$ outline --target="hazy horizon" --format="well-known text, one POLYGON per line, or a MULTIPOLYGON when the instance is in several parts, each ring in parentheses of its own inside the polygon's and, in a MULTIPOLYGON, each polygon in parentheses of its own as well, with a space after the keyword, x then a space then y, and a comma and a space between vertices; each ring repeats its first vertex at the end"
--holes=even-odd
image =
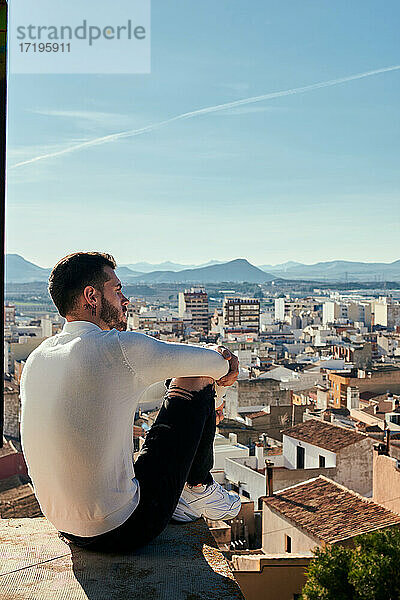
MULTIPOLYGON (((379 263, 380 264, 391 264, 399 260, 400 258, 396 258, 390 261, 379 261, 375 260, 367 261, 350 261, 347 259, 334 259, 330 261, 315 260, 315 262, 307 263, 296 260, 291 260, 274 263, 275 264, 264 262, 254 263, 247 258, 242 256, 238 256, 226 259, 212 259, 204 261, 199 261, 195 263, 184 263, 177 260, 164 259, 162 260, 152 262, 144 260, 129 260, 125 262, 119 261, 115 255, 113 255, 117 262, 117 267, 132 265, 141 263, 151 265, 160 265, 168 263, 171 263, 190 268, 194 266, 203 266, 213 262, 224 263, 240 259, 244 259, 255 266, 269 266, 274 267, 287 264, 288 263, 298 263, 302 265, 309 266, 323 262, 333 262, 337 261, 352 262, 357 262, 369 264, 379 263)), ((7 252, 7 254, 15 254, 36 265, 42 268, 50 269, 57 263, 40 264, 17 252, 7 252)), ((60 256, 58 260, 62 258, 62 256, 60 256)))

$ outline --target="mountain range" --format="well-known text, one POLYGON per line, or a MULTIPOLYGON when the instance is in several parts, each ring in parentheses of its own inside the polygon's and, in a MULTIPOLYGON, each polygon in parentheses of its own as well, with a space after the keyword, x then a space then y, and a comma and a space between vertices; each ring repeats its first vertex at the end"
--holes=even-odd
POLYGON ((130 264, 123 265, 131 270, 140 272, 141 273, 149 273, 155 271, 180 271, 184 270, 200 268, 209 266, 217 264, 223 264, 224 261, 218 261, 214 260, 203 264, 197 265, 185 265, 167 261, 160 263, 156 264, 152 264, 147 262, 141 262, 130 264))
POLYGON ((271 268, 268 264, 259 268, 273 272, 274 276, 292 280, 310 280, 333 281, 400 281, 400 259, 391 263, 368 263, 339 260, 322 262, 311 265, 307 265, 293 262, 271 268))
POLYGON ((241 282, 246 281, 250 283, 264 283, 270 281, 275 277, 252 265, 246 259, 237 259, 226 263, 217 264, 191 269, 186 269, 179 271, 157 271, 146 273, 134 278, 137 281, 151 283, 215 283, 224 281, 229 282, 241 282))
MULTIPOLYGON (((389 263, 372 263, 354 262, 339 260, 308 265, 293 261, 277 265, 263 265, 259 267, 253 265, 245 259, 237 259, 232 261, 222 262, 213 260, 203 265, 197 266, 166 262, 158 264, 144 263, 136 263, 122 266, 117 268, 116 273, 124 283, 209 283, 223 281, 239 282, 246 281, 253 283, 264 283, 278 278, 290 280, 305 280, 327 282, 360 281, 365 282, 400 281, 400 260, 389 263)), ((26 260, 18 254, 6 254, 6 282, 19 283, 39 281, 47 281, 51 270, 40 267, 26 260)))

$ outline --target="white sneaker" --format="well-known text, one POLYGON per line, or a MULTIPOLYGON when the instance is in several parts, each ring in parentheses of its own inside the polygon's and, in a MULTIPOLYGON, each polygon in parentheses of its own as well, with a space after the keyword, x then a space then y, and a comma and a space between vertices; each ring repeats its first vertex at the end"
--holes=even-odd
POLYGON ((241 506, 241 500, 238 494, 226 490, 218 483, 214 481, 212 484, 195 487, 190 486, 186 484, 183 489, 181 496, 172 518, 173 520, 181 522, 188 522, 196 520, 203 516, 211 520, 222 520, 233 519, 239 513, 241 506))

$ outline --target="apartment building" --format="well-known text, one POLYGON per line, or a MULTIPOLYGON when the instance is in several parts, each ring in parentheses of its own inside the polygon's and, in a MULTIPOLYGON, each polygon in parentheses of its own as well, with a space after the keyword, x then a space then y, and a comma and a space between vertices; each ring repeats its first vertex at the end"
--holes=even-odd
POLYGON ((15 325, 16 308, 14 305, 6 304, 4 307, 4 325, 7 326, 11 325, 15 325))
POLYGON ((192 288, 179 293, 178 302, 179 317, 183 318, 189 315, 191 316, 192 324, 193 329, 207 334, 209 327, 209 313, 208 296, 204 288, 192 288))
POLYGON ((379 393, 386 393, 388 390, 393 393, 400 394, 400 368, 393 365, 382 365, 373 367, 367 371, 354 369, 350 371, 337 372, 328 374, 329 396, 329 402, 332 407, 337 408, 345 408, 347 405, 347 387, 357 387, 361 393, 367 391, 379 393))
POLYGON ((372 311, 371 302, 359 302, 345 301, 341 302, 333 301, 324 302, 322 311, 323 315, 322 320, 324 324, 332 324, 340 322, 345 322, 362 323, 366 326, 370 328, 372 320, 372 311))
POLYGON ((321 303, 317 300, 313 298, 290 299, 289 297, 275 299, 275 321, 280 322, 285 322, 291 324, 297 322, 297 318, 299 318, 303 328, 307 324, 318 323, 322 322, 320 318, 322 307, 321 303))
POLYGON ((374 303, 374 324, 389 328, 394 328, 400 326, 400 303, 396 302, 390 297, 381 297, 378 301, 374 303))
POLYGON ((258 333, 260 328, 260 304, 259 300, 252 298, 227 297, 224 299, 223 312, 224 327, 226 328, 241 329, 242 328, 248 331, 253 331, 258 333))

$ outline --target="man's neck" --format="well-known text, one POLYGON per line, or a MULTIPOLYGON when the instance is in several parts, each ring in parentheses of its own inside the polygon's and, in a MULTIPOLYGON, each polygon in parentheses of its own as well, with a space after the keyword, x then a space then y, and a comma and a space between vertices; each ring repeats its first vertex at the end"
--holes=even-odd
POLYGON ((103 330, 107 330, 111 329, 100 319, 97 319, 97 318, 90 315, 83 315, 75 314, 73 315, 69 314, 71 315, 66 315, 65 318, 68 323, 70 322, 79 321, 84 321, 92 323, 96 325, 101 329, 103 330))

